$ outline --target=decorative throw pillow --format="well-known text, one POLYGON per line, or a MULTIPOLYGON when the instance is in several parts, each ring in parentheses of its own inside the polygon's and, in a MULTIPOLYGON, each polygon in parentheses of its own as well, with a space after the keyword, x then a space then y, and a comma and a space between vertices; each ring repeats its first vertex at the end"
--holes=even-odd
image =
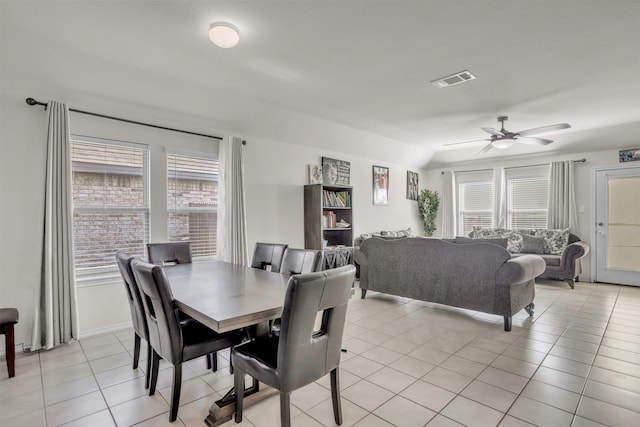
POLYGON ((536 236, 543 237, 545 241, 545 245, 544 249, 546 253, 557 255, 561 255, 565 247, 567 246, 569 238, 569 229, 551 229, 547 230, 536 230, 536 236))
POLYGON ((507 239, 507 250, 511 253, 518 253, 521 251, 523 243, 521 234, 512 230, 497 228, 499 229, 488 228, 484 228, 480 226, 474 226, 469 236, 473 238, 480 238, 482 239, 499 237, 507 239))
POLYGON ((544 252, 545 242, 544 237, 540 236, 531 236, 527 234, 521 234, 523 241, 523 246, 520 253, 542 254, 546 252, 544 252))

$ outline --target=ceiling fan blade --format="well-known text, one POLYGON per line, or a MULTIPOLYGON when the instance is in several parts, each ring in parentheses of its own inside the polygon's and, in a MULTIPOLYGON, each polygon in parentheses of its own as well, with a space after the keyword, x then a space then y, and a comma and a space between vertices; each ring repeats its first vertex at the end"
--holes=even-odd
POLYGON ((570 128, 571 126, 566 123, 556 124, 552 125, 529 129, 518 132, 516 133, 523 137, 536 135, 549 132, 570 128))
POLYGON ((553 142, 552 140, 533 137, 518 137, 515 142, 519 142, 527 144, 540 145, 547 145, 553 142))
POLYGON ((504 136, 504 133, 494 128, 482 127, 481 129, 486 132, 492 135, 499 136, 504 136))
POLYGON ((487 138, 483 139, 474 140, 459 142, 443 144, 443 146, 447 146, 463 144, 471 143, 475 142, 486 141, 490 141, 490 139, 486 139, 487 138))
POLYGON ((493 143, 491 142, 482 149, 478 154, 481 154, 486 152, 493 148, 493 143))

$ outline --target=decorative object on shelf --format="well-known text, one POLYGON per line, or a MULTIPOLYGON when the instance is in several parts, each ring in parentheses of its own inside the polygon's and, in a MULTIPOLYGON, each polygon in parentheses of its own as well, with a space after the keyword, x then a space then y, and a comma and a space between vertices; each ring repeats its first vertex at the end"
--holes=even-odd
POLYGON ((320 165, 310 165, 312 164, 308 165, 309 171, 309 184, 322 184, 323 179, 322 172, 322 166, 320 165))
POLYGON ((418 198, 418 206, 420 215, 423 221, 424 227, 425 235, 431 237, 436 230, 435 220, 439 205, 440 199, 437 191, 433 191, 426 189, 422 189, 418 198))
POLYGON ((619 162, 621 162, 640 161, 640 148, 634 148, 636 149, 620 150, 619 153, 619 162))
POLYGON ((406 198, 410 200, 418 200, 419 189, 418 182, 418 173, 410 171, 407 171, 407 185, 406 198))
POLYGON ((350 162, 323 157, 322 158, 322 162, 323 184, 326 186, 346 186, 350 185, 350 162))
POLYGON ((388 205, 389 179, 389 167, 375 166, 374 164, 373 169, 373 205, 388 205))

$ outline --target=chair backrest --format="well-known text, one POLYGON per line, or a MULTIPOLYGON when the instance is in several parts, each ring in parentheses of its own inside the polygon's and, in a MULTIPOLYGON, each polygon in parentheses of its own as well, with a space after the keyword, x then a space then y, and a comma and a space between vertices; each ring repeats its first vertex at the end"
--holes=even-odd
POLYGON ((284 302, 277 358, 277 367, 280 378, 281 391, 291 391, 317 380, 339 366, 347 307, 355 274, 355 268, 352 264, 340 268, 312 273, 292 276, 289 280, 284 302), (315 330, 316 319, 319 312, 323 313, 320 328, 315 330))
POLYGON ((148 327, 141 295, 133 274, 131 267, 131 262, 134 258, 119 250, 116 254, 116 261, 125 285, 126 292, 129 302, 133 327, 137 335, 148 341, 148 327))
POLYGON ((152 243, 147 244, 148 256, 150 263, 162 266, 190 263, 192 262, 191 242, 152 243))
POLYGON ((288 245, 284 244, 260 243, 256 243, 252 259, 251 266, 253 268, 257 268, 266 270, 270 266, 272 272, 280 272, 280 267, 285 250, 288 245))
POLYGON ((164 359, 173 364, 182 362, 182 337, 178 315, 168 280, 164 272, 163 267, 144 262, 139 259, 133 259, 131 265, 137 284, 140 289, 148 326, 149 336, 149 341, 156 352, 164 359))
POLYGON ((312 250, 288 248, 285 250, 279 273, 288 275, 299 274, 304 274, 318 271, 320 269, 321 251, 317 250, 312 250))

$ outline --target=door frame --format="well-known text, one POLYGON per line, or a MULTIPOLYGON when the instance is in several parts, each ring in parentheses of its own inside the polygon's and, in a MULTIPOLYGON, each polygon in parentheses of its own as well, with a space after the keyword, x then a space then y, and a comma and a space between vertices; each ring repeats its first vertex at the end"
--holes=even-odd
POLYGON ((597 279, 598 246, 597 233, 597 178, 598 172, 607 171, 617 171, 627 169, 640 168, 640 161, 636 164, 617 165, 607 166, 601 166, 592 168, 591 184, 592 194, 591 213, 592 211, 590 229, 591 242, 590 246, 591 250, 590 271, 591 280, 595 283, 597 279))

